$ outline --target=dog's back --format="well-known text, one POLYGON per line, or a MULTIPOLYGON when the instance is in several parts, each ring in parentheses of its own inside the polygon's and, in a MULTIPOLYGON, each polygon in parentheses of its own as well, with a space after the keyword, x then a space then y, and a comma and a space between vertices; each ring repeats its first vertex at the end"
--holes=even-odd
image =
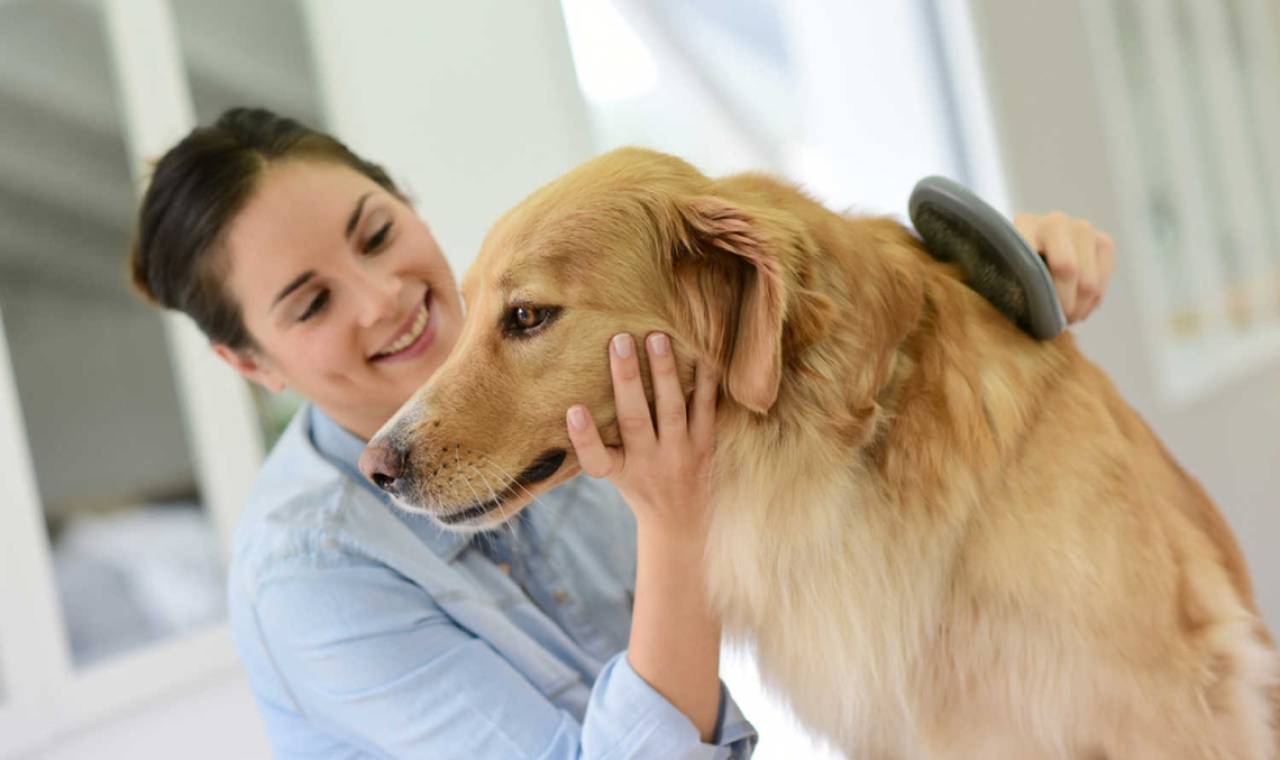
POLYGON ((756 642, 764 677, 787 694, 799 715, 857 757, 1271 758, 1275 756, 1277 654, 1258 616, 1241 554, 1218 510, 1096 368, 1079 353, 1069 333, 1046 345, 1029 340, 959 280, 957 271, 928 257, 913 236, 891 220, 850 218, 829 212, 783 183, 752 174, 722 181, 717 190, 730 203, 783 211, 805 227, 809 243, 789 252, 794 298, 822 301, 823 326, 783 331, 785 364, 776 403, 765 415, 730 405, 721 415, 722 496, 711 548, 713 584, 730 629, 756 642))

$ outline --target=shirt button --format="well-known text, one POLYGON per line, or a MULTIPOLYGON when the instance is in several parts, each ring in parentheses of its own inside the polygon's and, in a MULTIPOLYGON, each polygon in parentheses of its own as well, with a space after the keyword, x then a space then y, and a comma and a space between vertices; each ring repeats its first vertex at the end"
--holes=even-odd
POLYGON ((500 571, 505 575, 510 575, 511 569, 511 564, 504 562, 500 562, 497 566, 500 571))
POLYGON ((562 605, 569 601, 569 596, 567 592, 562 589, 558 589, 553 592, 553 598, 556 603, 562 605))

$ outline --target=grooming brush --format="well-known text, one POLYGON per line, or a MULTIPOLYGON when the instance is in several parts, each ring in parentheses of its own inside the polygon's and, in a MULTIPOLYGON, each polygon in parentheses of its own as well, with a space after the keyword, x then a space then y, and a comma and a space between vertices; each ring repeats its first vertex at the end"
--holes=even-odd
POLYGON ((1004 216, 962 185, 941 176, 930 176, 917 183, 909 199, 909 217, 931 256, 939 260, 958 264, 964 273, 967 283, 1028 334, 1040 340, 1050 340, 1062 332, 1067 323, 1046 264, 1004 216))

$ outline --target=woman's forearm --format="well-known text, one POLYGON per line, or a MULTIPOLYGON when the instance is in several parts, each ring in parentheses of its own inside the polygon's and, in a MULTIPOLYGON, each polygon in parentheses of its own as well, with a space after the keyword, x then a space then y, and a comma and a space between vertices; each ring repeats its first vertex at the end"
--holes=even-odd
POLYGON ((653 412, 647 400, 633 335, 623 332, 612 337, 609 350, 617 426, 623 447, 605 447, 589 409, 579 404, 567 410, 567 430, 582 470, 595 477, 607 477, 616 485, 637 518, 637 579, 628 657, 631 668, 693 722, 705 743, 714 738, 719 706, 719 660, 720 622, 711 612, 706 593, 703 559, 711 499, 709 474, 714 448, 714 421, 720 374, 716 368, 698 361, 688 404, 668 335, 651 332, 646 339, 654 399, 653 412))
POLYGON ((704 742, 712 741, 718 716, 720 692, 719 671, 720 623, 708 604, 702 557, 703 542, 685 537, 670 537, 640 525, 638 534, 636 587, 628 656, 632 669, 691 720, 697 728, 704 742))

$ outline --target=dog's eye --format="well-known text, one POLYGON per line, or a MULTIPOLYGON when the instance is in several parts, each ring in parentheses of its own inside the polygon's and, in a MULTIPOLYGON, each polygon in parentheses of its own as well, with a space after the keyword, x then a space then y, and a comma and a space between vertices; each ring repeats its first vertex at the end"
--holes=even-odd
POLYGON ((514 321, 515 325, 522 329, 530 329, 537 326, 544 319, 540 309, 531 307, 521 306, 514 308, 513 313, 514 321))
POLYGON ((559 313, 559 309, 554 307, 544 307, 524 304, 511 307, 505 316, 503 328, 504 332, 514 337, 525 337, 540 329, 550 322, 559 313))

